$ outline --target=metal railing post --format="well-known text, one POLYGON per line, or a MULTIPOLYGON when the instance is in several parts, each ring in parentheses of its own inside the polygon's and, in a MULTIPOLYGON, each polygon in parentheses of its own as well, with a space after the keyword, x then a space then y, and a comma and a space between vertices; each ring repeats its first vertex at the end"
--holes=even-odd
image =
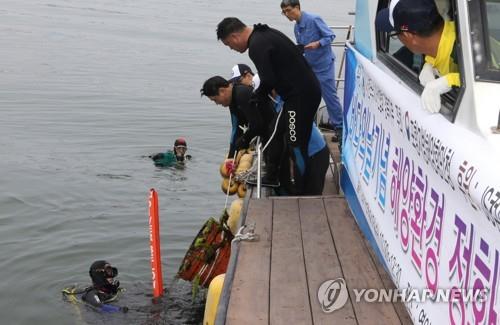
MULTIPOLYGON (((340 82, 343 81, 343 78, 341 78, 344 66, 346 53, 345 50, 342 53, 342 55, 340 63, 339 71, 337 75, 336 84, 336 88, 338 89, 340 82)), ((343 46, 345 46, 345 42, 349 41, 351 37, 351 33, 353 28, 353 26, 351 25, 346 26, 347 30, 345 41, 343 46)), ((330 27, 333 29, 335 29, 335 27, 330 27)), ((336 44, 332 45, 335 46, 336 46, 336 44)))
POLYGON ((261 195, 261 144, 260 139, 259 137, 257 144, 257 160, 258 158, 257 165, 257 199, 260 199, 261 195))

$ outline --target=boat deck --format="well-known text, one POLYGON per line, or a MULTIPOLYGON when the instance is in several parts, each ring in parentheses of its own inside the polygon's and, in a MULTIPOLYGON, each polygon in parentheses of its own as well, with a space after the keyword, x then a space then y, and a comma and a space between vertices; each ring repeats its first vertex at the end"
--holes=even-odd
POLYGON ((255 233, 260 236, 260 240, 255 242, 241 242, 226 318, 226 324, 402 324, 412 324, 402 305, 398 306, 388 303, 356 303, 352 294, 345 306, 331 313, 323 312, 317 296, 318 289, 323 282, 330 279, 344 278, 348 288, 385 288, 391 284, 381 265, 374 259, 347 206, 343 197, 328 197, 253 199, 249 202, 246 221, 246 225, 255 223, 255 233))
MULTIPOLYGON (((227 273, 225 287, 219 307, 216 324, 363 324, 412 324, 403 304, 355 302, 351 289, 394 288, 392 282, 359 229, 343 197, 338 195, 328 195, 315 197, 276 197, 260 199, 248 199, 245 224, 249 225, 255 223, 255 233, 259 235, 260 240, 251 242, 243 241, 239 243, 239 250, 235 255, 234 268, 227 273), (318 289, 323 282, 343 277, 349 291, 349 298, 343 307, 330 313, 323 312, 318 297, 318 289), (227 280, 229 275, 233 282, 227 280)), ((329 185, 327 180, 324 192, 330 192, 336 188, 329 185)), ((333 167, 328 178, 333 179, 333 167)))

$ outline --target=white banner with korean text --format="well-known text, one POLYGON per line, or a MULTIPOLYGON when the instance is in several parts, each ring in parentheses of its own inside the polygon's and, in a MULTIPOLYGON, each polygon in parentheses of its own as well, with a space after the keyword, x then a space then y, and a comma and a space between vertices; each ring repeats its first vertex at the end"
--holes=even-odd
POLYGON ((388 270, 398 288, 424 290, 430 293, 429 299, 408 301, 406 306, 415 324, 500 324, 499 280, 500 256, 500 148, 495 148, 480 136, 452 123, 439 114, 429 114, 421 108, 419 96, 350 47, 347 50, 347 62, 345 98, 343 162, 363 214, 355 213, 359 223, 360 219, 368 224, 388 270), (467 289, 485 289, 486 299, 470 299, 467 289), (437 299, 445 291, 448 299, 437 299))

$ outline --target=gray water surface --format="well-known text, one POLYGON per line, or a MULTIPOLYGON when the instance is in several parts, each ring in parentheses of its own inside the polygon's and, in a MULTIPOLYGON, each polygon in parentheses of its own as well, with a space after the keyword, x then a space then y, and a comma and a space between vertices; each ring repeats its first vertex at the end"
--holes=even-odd
MULTIPOLYGON (((220 189, 218 166, 226 152, 230 121, 227 110, 216 106, 198 94, 204 80, 216 74, 228 77, 233 64, 241 62, 250 64, 248 57, 231 51, 216 40, 215 29, 217 23, 225 16, 237 16, 247 23, 265 22, 284 31, 291 37, 293 25, 280 15, 279 1, 259 0, 172 1, 90 0, 3 0, 0 9, 0 324, 164 323, 173 324, 200 323, 203 310, 202 300, 191 305, 190 284, 173 282, 173 278, 190 243, 206 219, 221 214, 225 199, 220 189), (59 290, 74 283, 89 283, 88 267, 95 259, 107 259, 119 268, 119 280, 127 290, 121 304, 129 304, 137 309, 126 315, 102 315, 63 301, 59 290), (169 299, 158 306, 152 305, 148 239, 147 201, 150 187, 159 192, 163 269, 169 299), (168 149, 178 135, 187 138, 190 154, 194 157, 184 169, 158 169, 145 156, 168 149)), ((352 20, 346 13, 354 8, 354 1, 303 1, 303 8, 322 14, 328 24, 344 24, 352 20)))

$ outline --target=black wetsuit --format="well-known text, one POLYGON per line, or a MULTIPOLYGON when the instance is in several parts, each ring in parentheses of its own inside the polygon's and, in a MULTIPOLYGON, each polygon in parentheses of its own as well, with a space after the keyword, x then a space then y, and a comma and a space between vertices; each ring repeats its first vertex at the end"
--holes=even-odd
POLYGON ((249 56, 256 66, 260 79, 260 85, 256 93, 259 100, 265 99, 274 88, 284 101, 283 111, 279 123, 277 137, 285 136, 289 151, 294 163, 294 178, 296 182, 296 194, 304 193, 306 168, 308 158, 307 149, 314 118, 321 100, 321 92, 320 85, 314 73, 297 47, 289 38, 279 31, 262 24, 256 24, 248 41, 249 56))
POLYGON ((91 305, 101 311, 106 312, 115 312, 126 311, 124 307, 120 307, 108 304, 108 302, 114 301, 116 298, 116 294, 106 293, 93 287, 90 287, 86 289, 81 298, 83 301, 91 305))
POLYGON ((270 100, 256 101, 252 101, 253 88, 239 84, 233 85, 232 98, 229 108, 231 116, 232 127, 228 157, 233 157, 235 151, 243 148, 247 146, 253 137, 261 136, 265 141, 269 134, 269 126, 276 115, 272 104, 270 100), (248 127, 247 133, 243 133, 242 127, 248 127))

